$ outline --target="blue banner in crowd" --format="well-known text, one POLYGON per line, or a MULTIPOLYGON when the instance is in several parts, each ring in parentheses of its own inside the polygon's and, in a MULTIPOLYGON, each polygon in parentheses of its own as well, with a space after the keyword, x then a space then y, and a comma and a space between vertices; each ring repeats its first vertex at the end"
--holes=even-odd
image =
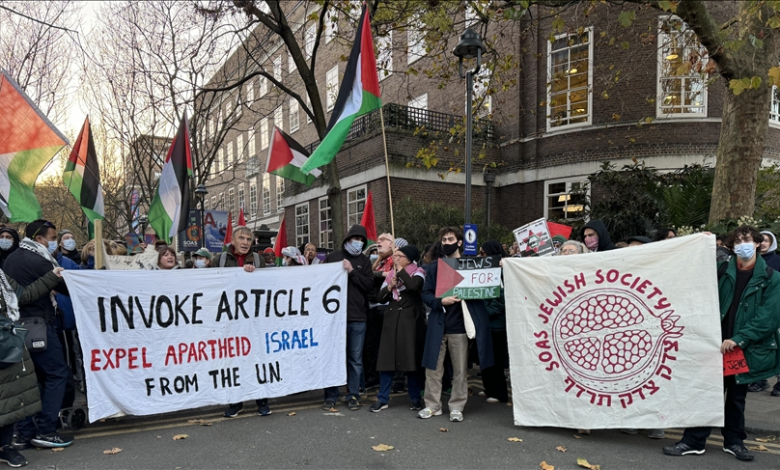
POLYGON ((226 231, 228 222, 228 211, 210 211, 205 211, 204 227, 205 233, 205 247, 211 252, 221 252, 224 241, 226 231))

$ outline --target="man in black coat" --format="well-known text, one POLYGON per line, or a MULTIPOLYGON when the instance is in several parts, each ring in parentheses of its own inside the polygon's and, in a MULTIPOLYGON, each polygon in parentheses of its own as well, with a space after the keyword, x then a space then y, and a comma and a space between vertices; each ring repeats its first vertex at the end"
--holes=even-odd
MULTIPOLYGON (((365 337, 368 308, 368 294, 373 286, 373 274, 370 260, 362 251, 367 243, 367 234, 365 228, 359 225, 353 225, 347 234, 341 248, 330 253, 325 262, 341 262, 348 275, 347 300, 347 397, 349 409, 354 411, 360 409, 359 396, 359 386, 360 378, 363 372, 362 357, 365 337)), ((339 397, 338 387, 329 387, 324 390, 325 400, 322 408, 327 411, 334 409, 339 397)))
MULTIPOLYGON (((37 351, 33 349, 30 354, 38 374, 42 409, 34 418, 30 416, 17 425, 17 439, 14 446, 17 450, 27 448, 30 444, 47 448, 65 447, 73 443, 73 436, 56 433, 59 412, 62 405, 67 383, 72 373, 68 366, 58 334, 59 320, 56 315, 56 308, 51 296, 45 296, 20 308, 20 318, 39 318, 46 322, 46 350, 37 351)), ((28 224, 25 230, 25 237, 17 250, 8 257, 4 265, 4 271, 22 287, 29 286, 52 270, 57 264, 51 254, 57 249, 57 231, 53 223, 43 220, 37 220, 28 224)), ((57 292, 68 295, 66 285, 62 282, 55 288, 57 292)))

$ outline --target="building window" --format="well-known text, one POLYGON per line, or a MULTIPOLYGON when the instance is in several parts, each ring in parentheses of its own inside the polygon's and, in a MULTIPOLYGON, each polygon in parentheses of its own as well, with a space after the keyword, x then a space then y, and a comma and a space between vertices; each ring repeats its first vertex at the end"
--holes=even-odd
POLYGON ((241 163, 242 161, 242 156, 244 152, 244 138, 243 134, 239 134, 236 139, 236 163, 241 163))
POLYGON ((264 215, 270 214, 271 210, 270 180, 270 175, 267 173, 263 174, 262 191, 263 207, 263 211, 264 215))
POLYGON ((480 19, 476 11, 472 5, 466 5, 465 12, 465 22, 467 28, 471 28, 475 27, 476 23, 478 23, 480 19))
POLYGON ((230 168, 234 166, 234 160, 233 147, 232 143, 228 143, 227 154, 227 160, 226 169, 230 168))
POLYGON ((273 75, 275 80, 279 82, 281 82, 282 78, 282 59, 281 55, 280 55, 273 60, 273 75))
MULTIPOLYGON (((310 110, 312 110, 311 102, 309 97, 307 93, 306 99, 307 101, 307 108, 310 110)), ((305 113, 306 115, 306 120, 307 124, 310 124, 312 121, 311 116, 308 114, 310 113, 305 113)))
POLYGON ((492 98, 488 91, 490 86, 491 72, 487 66, 483 66, 474 78, 473 103, 476 108, 475 113, 477 117, 484 118, 488 117, 492 112, 492 98))
POLYGON ((326 72, 326 109, 328 112, 333 110, 337 96, 338 92, 338 66, 336 66, 326 72))
POLYGON ((378 53, 376 59, 377 59, 378 77, 380 82, 391 75, 393 64, 392 60, 393 56, 392 41, 392 31, 388 31, 386 35, 378 37, 376 43, 378 53))
POLYGON ((250 181, 249 192, 249 208, 248 219, 253 219, 258 210, 257 187, 257 183, 255 177, 250 181))
POLYGON ((347 191, 348 199, 348 222, 347 226, 357 225, 361 221, 365 205, 366 197, 366 185, 352 189, 347 191))
POLYGON ((237 206, 239 210, 243 209, 245 205, 245 187, 244 183, 240 183, 242 184, 239 184, 237 194, 238 200, 237 202, 238 206, 237 206))
POLYGON ((668 16, 659 18, 658 51, 658 78, 657 117, 702 117, 706 115, 707 87, 701 73, 702 66, 707 63, 708 57, 705 50, 700 43, 695 33, 686 23, 676 16, 668 16))
POLYGON ((772 91, 771 99, 770 116, 770 122, 780 123, 780 93, 777 86, 773 86, 772 91))
POLYGON ((592 115, 592 100, 591 93, 592 83, 591 58, 593 54, 591 37, 593 28, 587 28, 580 34, 560 35, 555 37, 554 41, 548 43, 548 96, 547 105, 548 129, 575 126, 587 125, 591 123, 592 115))
POLYGON ((295 206, 295 223, 296 243, 297 247, 310 241, 309 232, 310 232, 309 225, 309 207, 308 202, 295 206))
POLYGON ((211 198, 211 202, 210 206, 213 210, 217 210, 218 209, 217 202, 217 198, 216 196, 212 196, 211 198))
POLYGON ((274 120, 274 126, 280 128, 278 129, 284 130, 283 119, 283 112, 281 104, 280 106, 275 109, 273 118, 274 120))
POLYGON ((338 12, 330 10, 327 14, 325 21, 324 28, 325 43, 328 43, 335 38, 335 36, 338 31, 338 12))
POLYGON ((327 196, 321 198, 318 200, 319 214, 319 246, 323 248, 333 249, 333 237, 331 221, 331 210, 327 196))
POLYGON ((247 82, 247 105, 251 106, 254 102, 254 86, 252 81, 247 82))
POLYGON ((229 187, 228 192, 228 200, 227 202, 228 206, 228 210, 230 213, 231 219, 235 225, 237 215, 235 195, 234 189, 229 187))
POLYGON ((299 129, 299 106, 298 102, 295 98, 291 98, 289 105, 289 132, 293 133, 299 129))
POLYGON ((266 77, 265 76, 261 76, 260 78, 259 76, 259 95, 260 97, 265 96, 268 92, 269 87, 268 86, 268 81, 266 77))
POLYGON ((217 159, 217 172, 221 174, 224 169, 224 161, 223 150, 221 147, 219 150, 218 148, 217 159))
POLYGON ((548 181, 545 185, 545 213, 548 220, 580 219, 584 216, 586 194, 583 192, 586 187, 584 180, 578 180, 570 181, 560 180, 558 181, 548 181))
POLYGON ((268 118, 262 118, 260 125, 260 149, 263 150, 267 149, 269 145, 269 127, 268 118))
POLYGON ((285 183, 283 177, 276 177, 276 196, 277 212, 281 212, 284 211, 284 199, 285 183))
POLYGON ((410 20, 407 29, 407 58, 408 64, 412 64, 421 58, 425 56, 426 52, 425 37, 423 25, 419 17, 413 16, 410 20))
POLYGON ((248 178, 256 175, 259 173, 260 169, 259 156, 254 155, 247 158, 246 171, 246 177, 248 178))
POLYGON ((203 201, 202 206, 203 204, 203 210, 205 211, 209 210, 209 199, 207 198, 206 197, 203 201))
POLYGON ((409 119, 417 125, 428 123, 428 97, 427 93, 415 98, 408 102, 408 109, 407 111, 409 119))
POLYGON ((296 71, 296 67, 295 63, 293 59, 292 53, 288 53, 288 73, 293 73, 296 71))
POLYGON ((225 197, 224 193, 220 193, 219 196, 219 210, 221 211, 225 211, 225 197))
POLYGON ((306 30, 305 37, 305 43, 304 50, 306 59, 308 60, 312 57, 316 36, 316 25, 312 25, 306 30))
POLYGON ((256 140, 255 130, 254 126, 249 128, 247 135, 248 151, 248 155, 250 158, 256 155, 256 143, 255 138, 256 140))

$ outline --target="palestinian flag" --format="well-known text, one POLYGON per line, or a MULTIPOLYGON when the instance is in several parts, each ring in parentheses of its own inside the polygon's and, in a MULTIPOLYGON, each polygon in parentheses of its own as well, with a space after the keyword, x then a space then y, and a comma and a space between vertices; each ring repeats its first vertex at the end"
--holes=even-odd
POLYGON ((31 222, 42 217, 42 210, 34 192, 34 185, 39 175, 47 164, 61 148, 69 142, 11 78, 4 72, 0 70, 0 207, 11 222, 31 222))
POLYGON ((165 160, 160 178, 157 192, 149 210, 149 222, 158 237, 170 244, 173 237, 178 233, 186 229, 190 205, 189 179, 192 175, 192 162, 187 117, 182 120, 178 133, 173 141, 165 160))
POLYGON ((232 224, 232 216, 231 212, 228 212, 228 221, 223 243, 222 251, 224 252, 228 251, 228 247, 232 242, 233 225, 232 224))
POLYGON ((380 91, 368 10, 364 4, 361 20, 358 26, 356 38, 347 64, 344 78, 329 122, 327 134, 312 155, 300 169, 304 174, 308 174, 314 169, 326 165, 332 161, 342 146, 355 119, 381 107, 380 91))
POLYGON ((274 127, 274 130, 266 161, 266 172, 277 176, 311 186, 315 179, 321 175, 321 171, 314 169, 310 174, 306 175, 301 172, 301 168, 306 162, 310 154, 296 141, 278 127, 274 127))
POLYGON ((366 230, 367 233, 368 245, 375 244, 378 237, 375 220, 374 208, 373 205, 372 194, 369 190, 364 209, 360 223, 366 230))
POLYGON ((276 260, 275 262, 276 266, 281 266, 284 257, 282 254, 282 249, 286 247, 287 239, 285 219, 283 218, 281 222, 279 230, 275 239, 274 245, 273 249, 276 260))
POLYGON ((246 222, 244 212, 244 210, 242 206, 239 213, 237 225, 240 226, 246 226, 246 222))
POLYGON ((89 118, 87 117, 83 125, 76 142, 72 150, 63 175, 63 182, 79 203, 89 222, 88 226, 90 238, 94 237, 94 220, 104 219, 104 207, 103 192, 100 180, 99 166, 94 145, 89 118))

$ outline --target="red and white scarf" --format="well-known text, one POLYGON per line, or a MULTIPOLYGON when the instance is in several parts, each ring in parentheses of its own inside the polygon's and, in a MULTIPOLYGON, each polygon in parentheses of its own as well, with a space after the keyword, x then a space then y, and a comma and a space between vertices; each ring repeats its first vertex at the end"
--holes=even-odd
MULTIPOLYGON (((419 276, 425 279, 425 271, 416 264, 417 263, 412 262, 404 269, 410 277, 419 276)), ((391 289, 391 292, 394 300, 398 301, 401 292, 406 288, 403 284, 403 282, 399 276, 396 286, 391 289)), ((382 286, 383 288, 389 285, 390 280, 397 276, 397 274, 394 270, 386 278, 382 286)))

